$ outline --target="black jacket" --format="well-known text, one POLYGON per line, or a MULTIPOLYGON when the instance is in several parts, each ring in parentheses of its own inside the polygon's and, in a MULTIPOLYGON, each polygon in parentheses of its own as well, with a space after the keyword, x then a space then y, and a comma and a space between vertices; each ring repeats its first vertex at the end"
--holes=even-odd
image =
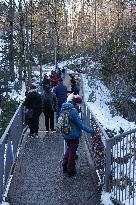
POLYGON ((37 92, 34 90, 35 91, 31 91, 28 93, 24 102, 24 106, 28 109, 32 109, 35 116, 39 116, 41 114, 42 110, 42 102, 41 95, 37 92))
POLYGON ((42 103, 43 111, 44 113, 48 111, 52 111, 55 112, 56 111, 58 107, 58 103, 55 93, 54 93, 50 91, 47 91, 47 90, 43 93, 42 98, 42 103))

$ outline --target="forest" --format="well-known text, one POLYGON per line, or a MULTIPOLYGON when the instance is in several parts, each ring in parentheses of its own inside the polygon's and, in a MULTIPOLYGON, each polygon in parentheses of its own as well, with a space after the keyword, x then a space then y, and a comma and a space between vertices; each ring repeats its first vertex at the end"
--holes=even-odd
MULTIPOLYGON (((0 2, 0 105, 1 113, 6 116, 0 118, 0 126, 6 126, 4 119, 10 118, 18 105, 18 102, 11 100, 9 93, 12 88, 19 92, 22 88, 22 83, 23 81, 27 89, 32 82, 33 77, 32 72, 33 66, 59 62, 75 56, 85 57, 81 67, 76 66, 76 69, 82 71, 82 67, 89 63, 87 56, 90 56, 95 62, 99 62, 101 66, 100 72, 104 82, 110 88, 113 98, 113 102, 117 109, 125 114, 124 110, 131 109, 136 110, 136 103, 131 100, 132 98, 136 98, 136 13, 136 0, 2 0, 0 2), (56 62, 54 62, 54 56, 56 56, 56 62)), ((88 75, 92 75, 92 71, 87 70, 88 75)))

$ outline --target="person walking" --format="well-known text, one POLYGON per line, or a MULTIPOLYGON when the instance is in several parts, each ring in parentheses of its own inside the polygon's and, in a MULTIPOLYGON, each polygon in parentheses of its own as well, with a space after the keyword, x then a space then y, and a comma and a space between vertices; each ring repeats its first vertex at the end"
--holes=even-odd
POLYGON ((54 113, 57 109, 58 105, 57 99, 55 93, 54 94, 51 90, 51 87, 50 86, 46 86, 46 90, 44 92, 42 97, 43 111, 45 118, 45 122, 46 130, 49 134, 50 129, 52 132, 55 131, 54 126, 54 113))
POLYGON ((59 85, 58 85, 55 87, 54 87, 53 91, 56 95, 58 102, 58 107, 56 115, 57 119, 58 119, 61 108, 63 103, 66 102, 67 98, 67 87, 63 84, 63 80, 61 77, 60 81, 59 85))
POLYGON ((62 76, 64 80, 65 78, 65 67, 63 67, 62 70, 62 76))
POLYGON ((74 95, 79 94, 79 90, 76 84, 76 80, 74 75, 69 75, 71 78, 70 82, 71 84, 71 93, 72 93, 76 94, 74 95))
POLYGON ((83 130, 92 135, 95 133, 93 128, 88 126, 84 124, 79 115, 80 108, 79 110, 79 108, 82 101, 81 97, 79 95, 75 95, 77 96, 74 96, 71 103, 69 102, 63 103, 62 107, 62 111, 66 109, 69 109, 69 114, 71 125, 70 133, 64 134, 64 139, 66 143, 67 147, 64 155, 63 162, 62 167, 63 165, 63 173, 67 173, 70 178, 76 174, 76 162, 75 162, 77 157, 76 152, 79 144, 79 140, 82 134, 81 130, 82 131, 83 130))
POLYGON ((43 89, 46 90, 46 86, 50 85, 51 84, 50 79, 49 79, 47 74, 45 74, 42 82, 43 89))
POLYGON ((58 78, 61 79, 61 78, 62 70, 61 72, 60 68, 58 68, 57 73, 58 78))
POLYGON ((51 82, 51 86, 52 88, 58 85, 59 83, 59 78, 56 72, 52 70, 51 73, 50 78, 51 82))
POLYGON ((37 92, 35 84, 30 86, 30 90, 27 94, 25 100, 23 104, 26 108, 27 110, 25 114, 26 125, 27 124, 29 126, 30 130, 30 136, 32 137, 36 137, 36 138, 38 137, 39 121, 39 117, 42 111, 42 102, 41 95, 37 92))

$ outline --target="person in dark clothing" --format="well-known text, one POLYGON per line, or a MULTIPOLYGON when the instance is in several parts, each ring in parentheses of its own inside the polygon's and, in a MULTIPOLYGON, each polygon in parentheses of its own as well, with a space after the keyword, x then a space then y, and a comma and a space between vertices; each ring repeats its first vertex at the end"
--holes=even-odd
POLYGON ((29 118, 26 118, 26 124, 29 126, 30 130, 30 136, 33 137, 38 137, 39 121, 39 117, 42 111, 42 102, 41 95, 37 92, 36 87, 35 85, 31 85, 30 90, 27 95, 23 104, 26 108, 26 109, 31 110, 32 114, 33 115, 29 118))
POLYGON ((51 77, 50 75, 51 83, 51 87, 54 87, 58 85, 59 83, 59 79, 57 73, 55 71, 51 71, 51 77))
POLYGON ((77 92, 76 94, 74 90, 75 95, 78 94, 79 94, 80 90, 80 77, 76 76, 75 75, 76 85, 76 92, 77 92))
POLYGON ((62 70, 63 80, 65 77, 65 68, 63 66, 62 70))
POLYGON ((61 73, 62 73, 59 67, 57 73, 59 79, 61 79, 61 73))
POLYGON ((45 73, 42 83, 44 91, 45 89, 46 91, 46 86, 50 85, 50 80, 46 74, 45 73))
POLYGON ((51 87, 50 86, 46 86, 46 89, 42 97, 43 111, 45 117, 45 121, 46 131, 49 132, 50 128, 52 132, 55 131, 54 128, 54 113, 57 109, 58 105, 57 99, 55 93, 54 94, 51 90, 51 87))
POLYGON ((75 95, 79 94, 80 90, 78 86, 77 85, 76 83, 72 88, 71 92, 75 94, 73 95, 75 95))
POLYGON ((70 81, 71 83, 71 91, 73 94, 74 90, 76 95, 77 94, 76 91, 76 80, 74 76, 72 75, 70 75, 71 79, 70 81))
POLYGON ((58 120, 59 115, 62 105, 67 99, 67 87, 63 84, 63 80, 61 78, 60 81, 59 85, 54 88, 53 91, 56 95, 58 102, 57 117, 58 120))
POLYGON ((64 103, 62 106, 62 110, 70 109, 69 110, 71 111, 69 111, 71 123, 71 129, 69 133, 68 134, 64 134, 64 138, 67 145, 67 148, 64 155, 63 162, 62 167, 63 165, 63 172, 68 174, 69 177, 71 177, 75 175, 76 173, 76 164, 75 159, 76 161, 76 153, 79 143, 79 139, 80 139, 82 134, 82 130, 83 130, 91 134, 92 135, 94 135, 94 131, 93 128, 88 126, 84 124, 79 115, 79 106, 82 102, 81 96, 77 95, 75 96, 74 96, 71 103, 69 102, 64 103))

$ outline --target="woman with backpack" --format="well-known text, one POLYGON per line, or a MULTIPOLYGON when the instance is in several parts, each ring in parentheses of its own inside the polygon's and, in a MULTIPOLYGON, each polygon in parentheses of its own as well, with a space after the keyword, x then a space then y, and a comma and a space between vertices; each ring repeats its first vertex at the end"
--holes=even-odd
POLYGON ((48 133, 50 129, 52 132, 55 131, 54 126, 54 112, 56 112, 58 105, 57 99, 55 93, 54 94, 51 90, 51 87, 48 85, 45 90, 42 97, 42 103, 43 111, 45 118, 45 122, 46 130, 48 133))
POLYGON ((81 96, 77 95, 75 96, 74 96, 71 102, 69 102, 63 103, 61 112, 65 111, 67 108, 69 111, 69 117, 71 126, 69 130, 70 131, 65 134, 64 132, 63 134, 65 141, 67 145, 67 148, 64 155, 63 162, 62 167, 63 165, 63 173, 67 173, 70 178, 76 174, 76 166, 75 168, 76 162, 75 164, 76 156, 76 152, 79 144, 79 140, 82 134, 82 130, 83 130, 92 135, 94 135, 94 131, 92 127, 88 127, 88 126, 84 124, 79 115, 80 109, 79 107, 82 102, 81 96))

